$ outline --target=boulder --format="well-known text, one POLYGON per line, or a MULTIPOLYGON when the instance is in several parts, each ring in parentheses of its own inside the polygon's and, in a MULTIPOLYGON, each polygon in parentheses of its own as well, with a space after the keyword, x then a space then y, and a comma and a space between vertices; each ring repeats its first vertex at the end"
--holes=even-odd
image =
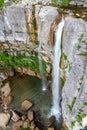
POLYGON ((27 118, 23 123, 23 128, 28 128, 29 126, 29 120, 27 118))
POLYGON ((6 84, 5 82, 5 84, 0 90, 3 95, 4 97, 5 95, 5 97, 9 95, 11 91, 10 84, 8 81, 6 84))
POLYGON ((48 128, 48 130, 54 130, 54 128, 50 128, 52 127, 48 128))
POLYGON ((16 122, 22 118, 18 115, 18 113, 12 110, 10 110, 12 114, 12 115, 11 119, 15 122, 16 122))
POLYGON ((8 105, 6 106, 10 105, 13 99, 14 98, 10 95, 6 97, 3 97, 3 105, 8 105))
POLYGON ((23 125, 23 120, 22 122, 21 120, 13 124, 12 129, 13 130, 21 130, 21 126, 23 125))
POLYGON ((22 117, 22 121, 24 121, 28 118, 27 117, 26 115, 22 115, 21 119, 22 117))
POLYGON ((23 101, 21 105, 21 109, 24 111, 26 111, 31 108, 33 104, 29 101, 28 100, 24 100, 26 101, 23 101))
POLYGON ((0 127, 4 129, 6 128, 6 126, 9 122, 10 118, 10 114, 8 113, 0 113, 0 127))
POLYGON ((30 111, 29 109, 28 113, 28 117, 29 121, 32 121, 34 119, 34 115, 33 111, 30 111))
POLYGON ((33 129, 31 130, 35 129, 36 125, 35 127, 34 121, 32 121, 29 127, 31 128, 29 129, 33 129))
POLYGON ((55 116, 51 116, 48 120, 47 122, 47 126, 50 127, 56 120, 55 116))

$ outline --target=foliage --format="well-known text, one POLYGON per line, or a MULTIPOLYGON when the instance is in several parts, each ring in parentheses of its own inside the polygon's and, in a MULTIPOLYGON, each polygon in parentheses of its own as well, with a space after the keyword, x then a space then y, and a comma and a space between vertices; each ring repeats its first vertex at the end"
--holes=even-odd
POLYGON ((83 102, 83 105, 86 106, 87 106, 87 102, 83 102))
POLYGON ((73 121, 70 123, 70 127, 73 128, 75 125, 75 121, 73 121))
POLYGON ((0 7, 4 7, 5 5, 4 0, 0 0, 0 7))
POLYGON ((80 35, 78 39, 79 44, 77 46, 78 51, 81 47, 80 43, 84 41, 83 40, 84 33, 80 34, 80 35))
POLYGON ((82 42, 82 41, 84 34, 83 32, 79 37, 78 39, 79 43, 82 42))
POLYGON ((63 59, 64 57, 64 60, 67 60, 67 56, 63 51, 62 56, 63 59))
POLYGON ((50 1, 54 4, 57 4, 57 0, 52 0, 50 1))
POLYGON ((76 99, 76 98, 75 96, 72 100, 71 105, 68 104, 68 107, 70 111, 71 112, 75 103, 76 99))
POLYGON ((64 52, 62 52, 61 57, 62 58, 65 60, 65 69, 69 70, 67 71, 70 72, 72 63, 70 62, 67 56, 64 52))
POLYGON ((65 81, 61 76, 60 79, 61 87, 63 87, 65 83, 65 81))
POLYGON ((81 52, 80 55, 82 56, 86 56, 87 58, 87 52, 81 52))
MULTIPOLYGON (((40 73, 39 68, 39 59, 35 56, 26 56, 22 54, 12 55, 9 54, 5 52, 3 53, 1 53, 0 56, 0 69, 12 68, 17 67, 28 67, 32 70, 37 73, 40 73)), ((46 70, 46 63, 43 61, 42 60, 43 68, 44 74, 46 70)))
MULTIPOLYGON (((78 122, 81 127, 82 125, 82 119, 86 117, 87 116, 84 112, 83 114, 83 110, 81 109, 80 108, 75 117, 75 120, 70 123, 70 127, 73 128, 74 127, 76 122, 78 122)), ((83 104, 84 104, 84 103, 83 102, 83 104)))
POLYGON ((11 0, 15 3, 18 1, 16 0, 11 0))
POLYGON ((62 0, 61 3, 62 6, 68 6, 69 5, 69 1, 71 0, 62 0))

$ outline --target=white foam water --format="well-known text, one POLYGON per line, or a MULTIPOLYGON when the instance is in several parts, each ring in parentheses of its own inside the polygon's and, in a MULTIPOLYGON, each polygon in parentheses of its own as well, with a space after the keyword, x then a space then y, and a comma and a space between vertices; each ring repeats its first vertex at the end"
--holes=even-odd
POLYGON ((51 115, 55 115, 57 121, 60 117, 61 115, 60 98, 60 93, 59 78, 59 72, 60 66, 59 68, 60 63, 61 51, 61 43, 62 33, 64 25, 64 21, 63 17, 60 23, 59 23, 55 32, 55 41, 54 52, 53 69, 52 76, 53 80, 52 87, 53 105, 51 111, 51 115))

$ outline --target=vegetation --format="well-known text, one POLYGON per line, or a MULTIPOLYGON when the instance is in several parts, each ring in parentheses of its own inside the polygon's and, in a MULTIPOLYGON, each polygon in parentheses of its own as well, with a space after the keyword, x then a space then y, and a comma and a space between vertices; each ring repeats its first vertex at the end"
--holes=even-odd
POLYGON ((87 102, 83 102, 83 105, 86 106, 87 106, 87 102))
POLYGON ((75 125, 75 121, 73 121, 70 123, 70 127, 73 128, 75 125))
POLYGON ((62 0, 61 3, 62 6, 68 6, 70 1, 71 0, 62 0))
POLYGON ((75 96, 72 100, 71 105, 68 104, 68 107, 70 111, 71 112, 75 103, 76 99, 76 98, 75 96))
POLYGON ((19 129, 24 130, 32 130, 29 128, 24 128, 22 127, 19 129))
POLYGON ((11 0, 15 3, 18 1, 16 0, 11 0))
POLYGON ((65 83, 65 81, 61 76, 60 79, 61 87, 63 87, 65 83))
POLYGON ((78 39, 78 43, 79 42, 77 46, 78 51, 81 47, 81 45, 80 45, 82 41, 83 43, 83 38, 84 34, 83 32, 82 35, 81 33, 78 39))
POLYGON ((4 0, 0 0, 0 7, 4 7, 5 5, 4 0))
MULTIPOLYGON (((73 128, 74 127, 76 122, 78 122, 81 127, 82 125, 82 119, 86 117, 87 116, 84 112, 83 114, 83 110, 81 109, 80 108, 75 117, 75 120, 70 123, 70 127, 73 128)), ((86 101, 86 105, 87 107, 87 103, 86 101)), ((83 104, 84 106, 84 103, 83 104)), ((82 107, 83 109, 83 106, 82 107)))
POLYGON ((65 67, 63 68, 68 69, 68 72, 70 72, 72 63, 71 63, 67 57, 67 55, 63 52, 61 56, 61 59, 62 57, 65 61, 65 67))
POLYGON ((87 57, 87 52, 81 52, 80 55, 83 56, 87 57))
MULTIPOLYGON (((0 69, 4 69, 18 67, 28 67, 32 70, 37 73, 40 73, 39 66, 39 59, 35 56, 26 56, 22 54, 12 55, 11 55, 6 52, 2 53, 0 55, 0 69)), ((46 68, 46 64, 43 60, 42 62, 43 66, 43 71, 45 74, 46 68)))
POLYGON ((57 4, 57 0, 52 0, 50 1, 54 4, 57 4))

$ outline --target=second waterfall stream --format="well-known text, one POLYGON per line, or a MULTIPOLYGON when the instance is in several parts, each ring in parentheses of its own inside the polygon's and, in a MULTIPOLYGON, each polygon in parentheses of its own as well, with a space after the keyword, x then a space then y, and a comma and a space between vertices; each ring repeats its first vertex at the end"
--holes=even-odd
POLYGON ((64 25, 64 20, 62 17, 62 19, 58 25, 56 30, 55 33, 55 40, 54 53, 53 64, 52 79, 53 77, 52 89, 53 103, 51 111, 51 115, 54 115, 56 118, 56 120, 60 120, 59 119, 61 115, 61 111, 60 100, 60 91, 59 80, 60 76, 59 72, 60 66, 59 68, 60 64, 61 50, 61 43, 62 33, 64 25))

